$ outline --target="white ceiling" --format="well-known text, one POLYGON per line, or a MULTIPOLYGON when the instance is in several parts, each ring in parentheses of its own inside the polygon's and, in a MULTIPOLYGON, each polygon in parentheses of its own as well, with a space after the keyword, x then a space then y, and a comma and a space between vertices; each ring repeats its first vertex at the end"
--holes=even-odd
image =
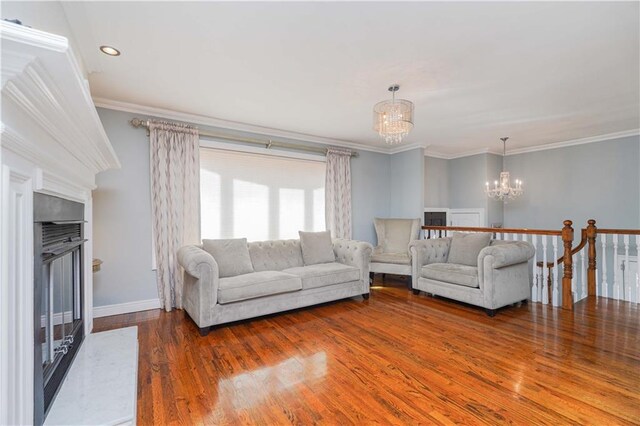
POLYGON ((372 129, 372 104, 388 97, 387 86, 396 82, 402 86, 398 96, 415 102, 415 127, 405 143, 428 145, 430 150, 448 155, 482 149, 501 150, 499 136, 511 136, 509 148, 515 149, 638 129, 640 125, 640 2, 604 3, 284 3, 64 2, 63 7, 89 74, 93 97, 143 105, 380 147, 384 146, 372 129), (107 57, 97 50, 101 44, 113 45, 123 51, 121 57, 107 57))

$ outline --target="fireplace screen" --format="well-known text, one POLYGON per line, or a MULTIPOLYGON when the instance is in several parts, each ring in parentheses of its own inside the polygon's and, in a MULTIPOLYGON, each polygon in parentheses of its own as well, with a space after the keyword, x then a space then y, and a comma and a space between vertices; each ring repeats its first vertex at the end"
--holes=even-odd
POLYGON ((79 203, 43 194, 36 193, 34 197, 34 325, 35 334, 34 339, 34 424, 42 424, 60 386, 84 337, 83 310, 83 246, 84 206, 79 203))
POLYGON ((78 325, 81 319, 80 300, 80 249, 76 248, 44 264, 42 270, 41 319, 41 328, 40 337, 41 341, 43 370, 46 374, 50 366, 54 365, 57 355, 67 354, 74 341, 74 330, 78 325))

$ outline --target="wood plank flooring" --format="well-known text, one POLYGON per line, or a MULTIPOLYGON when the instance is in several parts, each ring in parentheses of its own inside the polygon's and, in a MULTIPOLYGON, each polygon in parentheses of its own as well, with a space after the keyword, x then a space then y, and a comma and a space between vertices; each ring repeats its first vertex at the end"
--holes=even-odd
POLYGON ((502 309, 491 319, 481 309, 408 291, 402 281, 388 277, 384 285, 377 280, 368 301, 356 298, 221 327, 202 338, 193 322, 181 310, 167 313, 157 310, 97 319, 93 330, 100 331, 132 325, 139 326, 138 424, 256 424, 269 425, 292 424, 590 424, 599 425, 640 424, 640 310, 636 304, 599 298, 578 303, 573 313, 535 303, 502 309))

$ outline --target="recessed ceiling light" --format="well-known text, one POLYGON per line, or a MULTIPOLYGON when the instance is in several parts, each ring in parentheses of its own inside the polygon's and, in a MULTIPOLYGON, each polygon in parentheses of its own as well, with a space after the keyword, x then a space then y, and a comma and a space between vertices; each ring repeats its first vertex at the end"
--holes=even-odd
POLYGON ((103 53, 104 53, 111 56, 118 56, 122 53, 119 50, 113 47, 104 45, 99 48, 103 53))

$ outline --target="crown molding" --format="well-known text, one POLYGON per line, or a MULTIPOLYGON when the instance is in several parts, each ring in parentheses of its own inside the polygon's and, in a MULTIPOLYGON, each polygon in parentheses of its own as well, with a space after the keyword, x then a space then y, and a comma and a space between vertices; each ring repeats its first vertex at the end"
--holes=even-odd
POLYGON ((455 154, 451 154, 443 153, 429 149, 425 149, 425 156, 436 158, 449 160, 466 157, 483 154, 487 154, 502 155, 502 154, 494 150, 487 148, 482 148, 480 149, 470 150, 455 154))
MULTIPOLYGON (((311 135, 215 118, 196 114, 186 113, 168 109, 153 107, 132 103, 119 101, 98 97, 93 98, 95 106, 103 108, 171 120, 191 123, 197 125, 214 127, 227 130, 231 130, 314 143, 355 149, 391 155, 419 148, 424 148, 424 155, 430 157, 449 160, 483 154, 493 154, 502 156, 502 152, 491 148, 482 148, 453 154, 439 152, 429 148, 430 144, 414 143, 390 147, 380 147, 342 140, 311 135)), ((507 150, 507 156, 530 152, 540 151, 596 142, 630 136, 640 135, 640 128, 627 131, 618 132, 602 135, 511 150, 507 150)))
POLYGON ((138 114, 172 120, 190 123, 197 125, 214 127, 224 129, 282 138, 314 143, 348 148, 387 154, 392 154, 391 149, 384 147, 377 147, 338 139, 328 138, 301 133, 231 121, 196 114, 186 113, 168 109, 146 106, 138 104, 113 100, 94 96, 93 100, 96 107, 138 114))
MULTIPOLYGON (((516 155, 526 153, 549 150, 579 145, 600 142, 627 137, 640 135, 640 129, 632 129, 632 130, 617 132, 589 137, 534 146, 515 149, 506 151, 506 156, 516 155)), ((450 154, 440 152, 427 148, 424 155, 430 157, 448 160, 482 154, 493 154, 502 156, 502 153, 488 148, 484 148, 476 150, 462 152, 457 154, 450 154)))
POLYGON ((529 147, 520 148, 511 150, 507 150, 506 155, 507 156, 540 151, 555 149, 592 143, 601 142, 620 138, 640 135, 640 129, 633 129, 631 130, 623 131, 589 137, 565 141, 529 147))
POLYGON ((420 143, 413 143, 409 144, 397 145, 392 148, 389 149, 388 153, 391 154, 395 154, 404 152, 416 149, 422 149, 426 150, 429 145, 428 144, 420 143))

